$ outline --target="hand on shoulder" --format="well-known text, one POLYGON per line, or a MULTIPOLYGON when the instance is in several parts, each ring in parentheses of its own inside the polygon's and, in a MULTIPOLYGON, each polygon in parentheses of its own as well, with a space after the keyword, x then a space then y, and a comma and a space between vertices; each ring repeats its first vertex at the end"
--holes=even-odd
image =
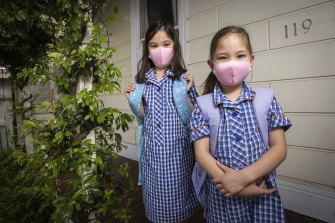
POLYGON ((133 83, 129 83, 125 90, 124 89, 124 94, 127 99, 128 99, 131 91, 135 90, 135 85, 133 83))
POLYGON ((188 92, 191 88, 194 82, 194 76, 191 74, 185 74, 184 77, 187 81, 187 90, 188 92))

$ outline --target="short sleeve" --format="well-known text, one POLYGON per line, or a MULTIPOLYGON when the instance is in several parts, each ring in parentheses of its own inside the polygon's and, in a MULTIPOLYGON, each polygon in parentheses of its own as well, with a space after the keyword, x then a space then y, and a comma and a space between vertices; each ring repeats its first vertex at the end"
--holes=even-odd
POLYGON ((276 127, 283 127, 284 131, 286 131, 291 127, 292 123, 284 114, 281 107, 275 97, 274 97, 273 101, 272 101, 268 115, 268 119, 269 127, 268 125, 269 130, 270 130, 276 127))
POLYGON ((191 101, 194 105, 196 103, 196 99, 198 96, 198 94, 195 87, 194 82, 188 93, 191 101))
POLYGON ((192 141, 195 141, 200 138, 207 135, 210 135, 209 126, 209 125, 206 119, 201 110, 197 104, 195 104, 195 107, 192 113, 191 122, 191 127, 192 131, 191 135, 192 141))

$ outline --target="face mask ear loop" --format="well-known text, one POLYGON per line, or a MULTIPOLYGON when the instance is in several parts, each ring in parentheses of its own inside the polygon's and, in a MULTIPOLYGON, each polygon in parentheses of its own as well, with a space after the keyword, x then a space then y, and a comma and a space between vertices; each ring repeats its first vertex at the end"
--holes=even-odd
POLYGON ((251 62, 251 58, 249 61, 250 65, 250 71, 251 69, 250 74, 250 82, 252 82, 253 78, 253 71, 251 62))
POLYGON ((212 67, 211 71, 212 71, 213 74, 215 74, 214 67, 215 63, 212 59, 208 59, 208 64, 212 64, 208 66, 212 67))

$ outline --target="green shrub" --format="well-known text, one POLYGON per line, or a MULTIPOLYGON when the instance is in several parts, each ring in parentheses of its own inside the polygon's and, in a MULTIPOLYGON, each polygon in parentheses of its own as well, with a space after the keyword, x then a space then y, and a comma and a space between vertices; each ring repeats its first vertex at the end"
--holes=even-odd
MULTIPOLYGON (((90 14, 94 1, 72 1, 68 0, 54 1, 24 2, 15 0, 8 4, 0 14, 1 19, 10 14, 11 18, 0 23, 1 27, 5 27, 9 24, 21 24, 11 32, 6 31, 9 39, 15 36, 19 27, 26 25, 33 27, 29 31, 47 33, 49 38, 41 49, 42 53, 36 54, 33 60, 16 67, 14 63, 10 65, 13 81, 20 89, 24 86, 37 84, 41 85, 53 82, 57 89, 57 100, 38 103, 31 102, 31 107, 17 106, 15 112, 22 108, 31 111, 22 113, 22 124, 18 130, 23 137, 31 136, 34 147, 30 155, 17 151, 1 151, 0 194, 0 222, 64 222, 68 220, 75 222, 88 222, 92 212, 98 219, 109 213, 114 215, 124 222, 129 222, 131 199, 127 197, 128 191, 133 189, 133 183, 129 177, 127 164, 118 165, 115 161, 118 152, 126 148, 122 144, 122 138, 119 132, 128 130, 128 124, 133 121, 133 117, 115 108, 105 108, 99 95, 122 90, 120 86, 121 70, 111 61, 116 49, 109 46, 107 36, 100 31, 105 27, 104 23, 97 20, 92 22, 90 14), (48 120, 35 120, 31 114, 45 112, 53 114, 48 120), (90 30, 92 34, 88 43, 84 45, 81 42, 84 30, 90 30), (90 88, 83 88, 76 92, 78 84, 83 79, 93 84, 90 88), (16 15, 12 13, 13 8, 21 8, 16 15), (125 206, 118 208, 118 204, 127 201, 125 206), (96 136, 86 138, 88 134, 96 136)), ((113 15, 103 22, 114 21, 117 16, 113 15)), ((8 52, 21 51, 15 47, 8 52)), ((28 38, 24 31, 20 29, 23 37, 28 38)), ((1 65, 7 62, 0 58, 1 65)), ((35 40, 30 44, 38 44, 35 40)), ((26 53, 29 59, 29 49, 26 53)), ((27 49, 35 48, 30 45, 27 49)), ((32 36, 38 36, 37 32, 32 36)))

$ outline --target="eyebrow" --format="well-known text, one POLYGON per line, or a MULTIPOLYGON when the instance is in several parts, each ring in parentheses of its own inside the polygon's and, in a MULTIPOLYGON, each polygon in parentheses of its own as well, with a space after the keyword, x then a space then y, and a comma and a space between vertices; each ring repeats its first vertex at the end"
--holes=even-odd
POLYGON ((241 50, 237 51, 237 53, 248 53, 248 51, 246 50, 241 50))
MULTIPOLYGON (((240 50, 235 53, 237 54, 244 53, 248 53, 248 51, 246 50, 240 50)), ((221 52, 215 55, 219 56, 224 55, 228 55, 230 54, 225 52, 221 52)))
POLYGON ((229 54, 227 53, 217 53, 219 54, 215 54, 215 56, 225 56, 229 54))
MULTIPOLYGON (((166 40, 162 41, 162 43, 170 43, 174 41, 171 40, 166 40)), ((158 44, 158 43, 154 41, 150 41, 149 44, 158 44)))

